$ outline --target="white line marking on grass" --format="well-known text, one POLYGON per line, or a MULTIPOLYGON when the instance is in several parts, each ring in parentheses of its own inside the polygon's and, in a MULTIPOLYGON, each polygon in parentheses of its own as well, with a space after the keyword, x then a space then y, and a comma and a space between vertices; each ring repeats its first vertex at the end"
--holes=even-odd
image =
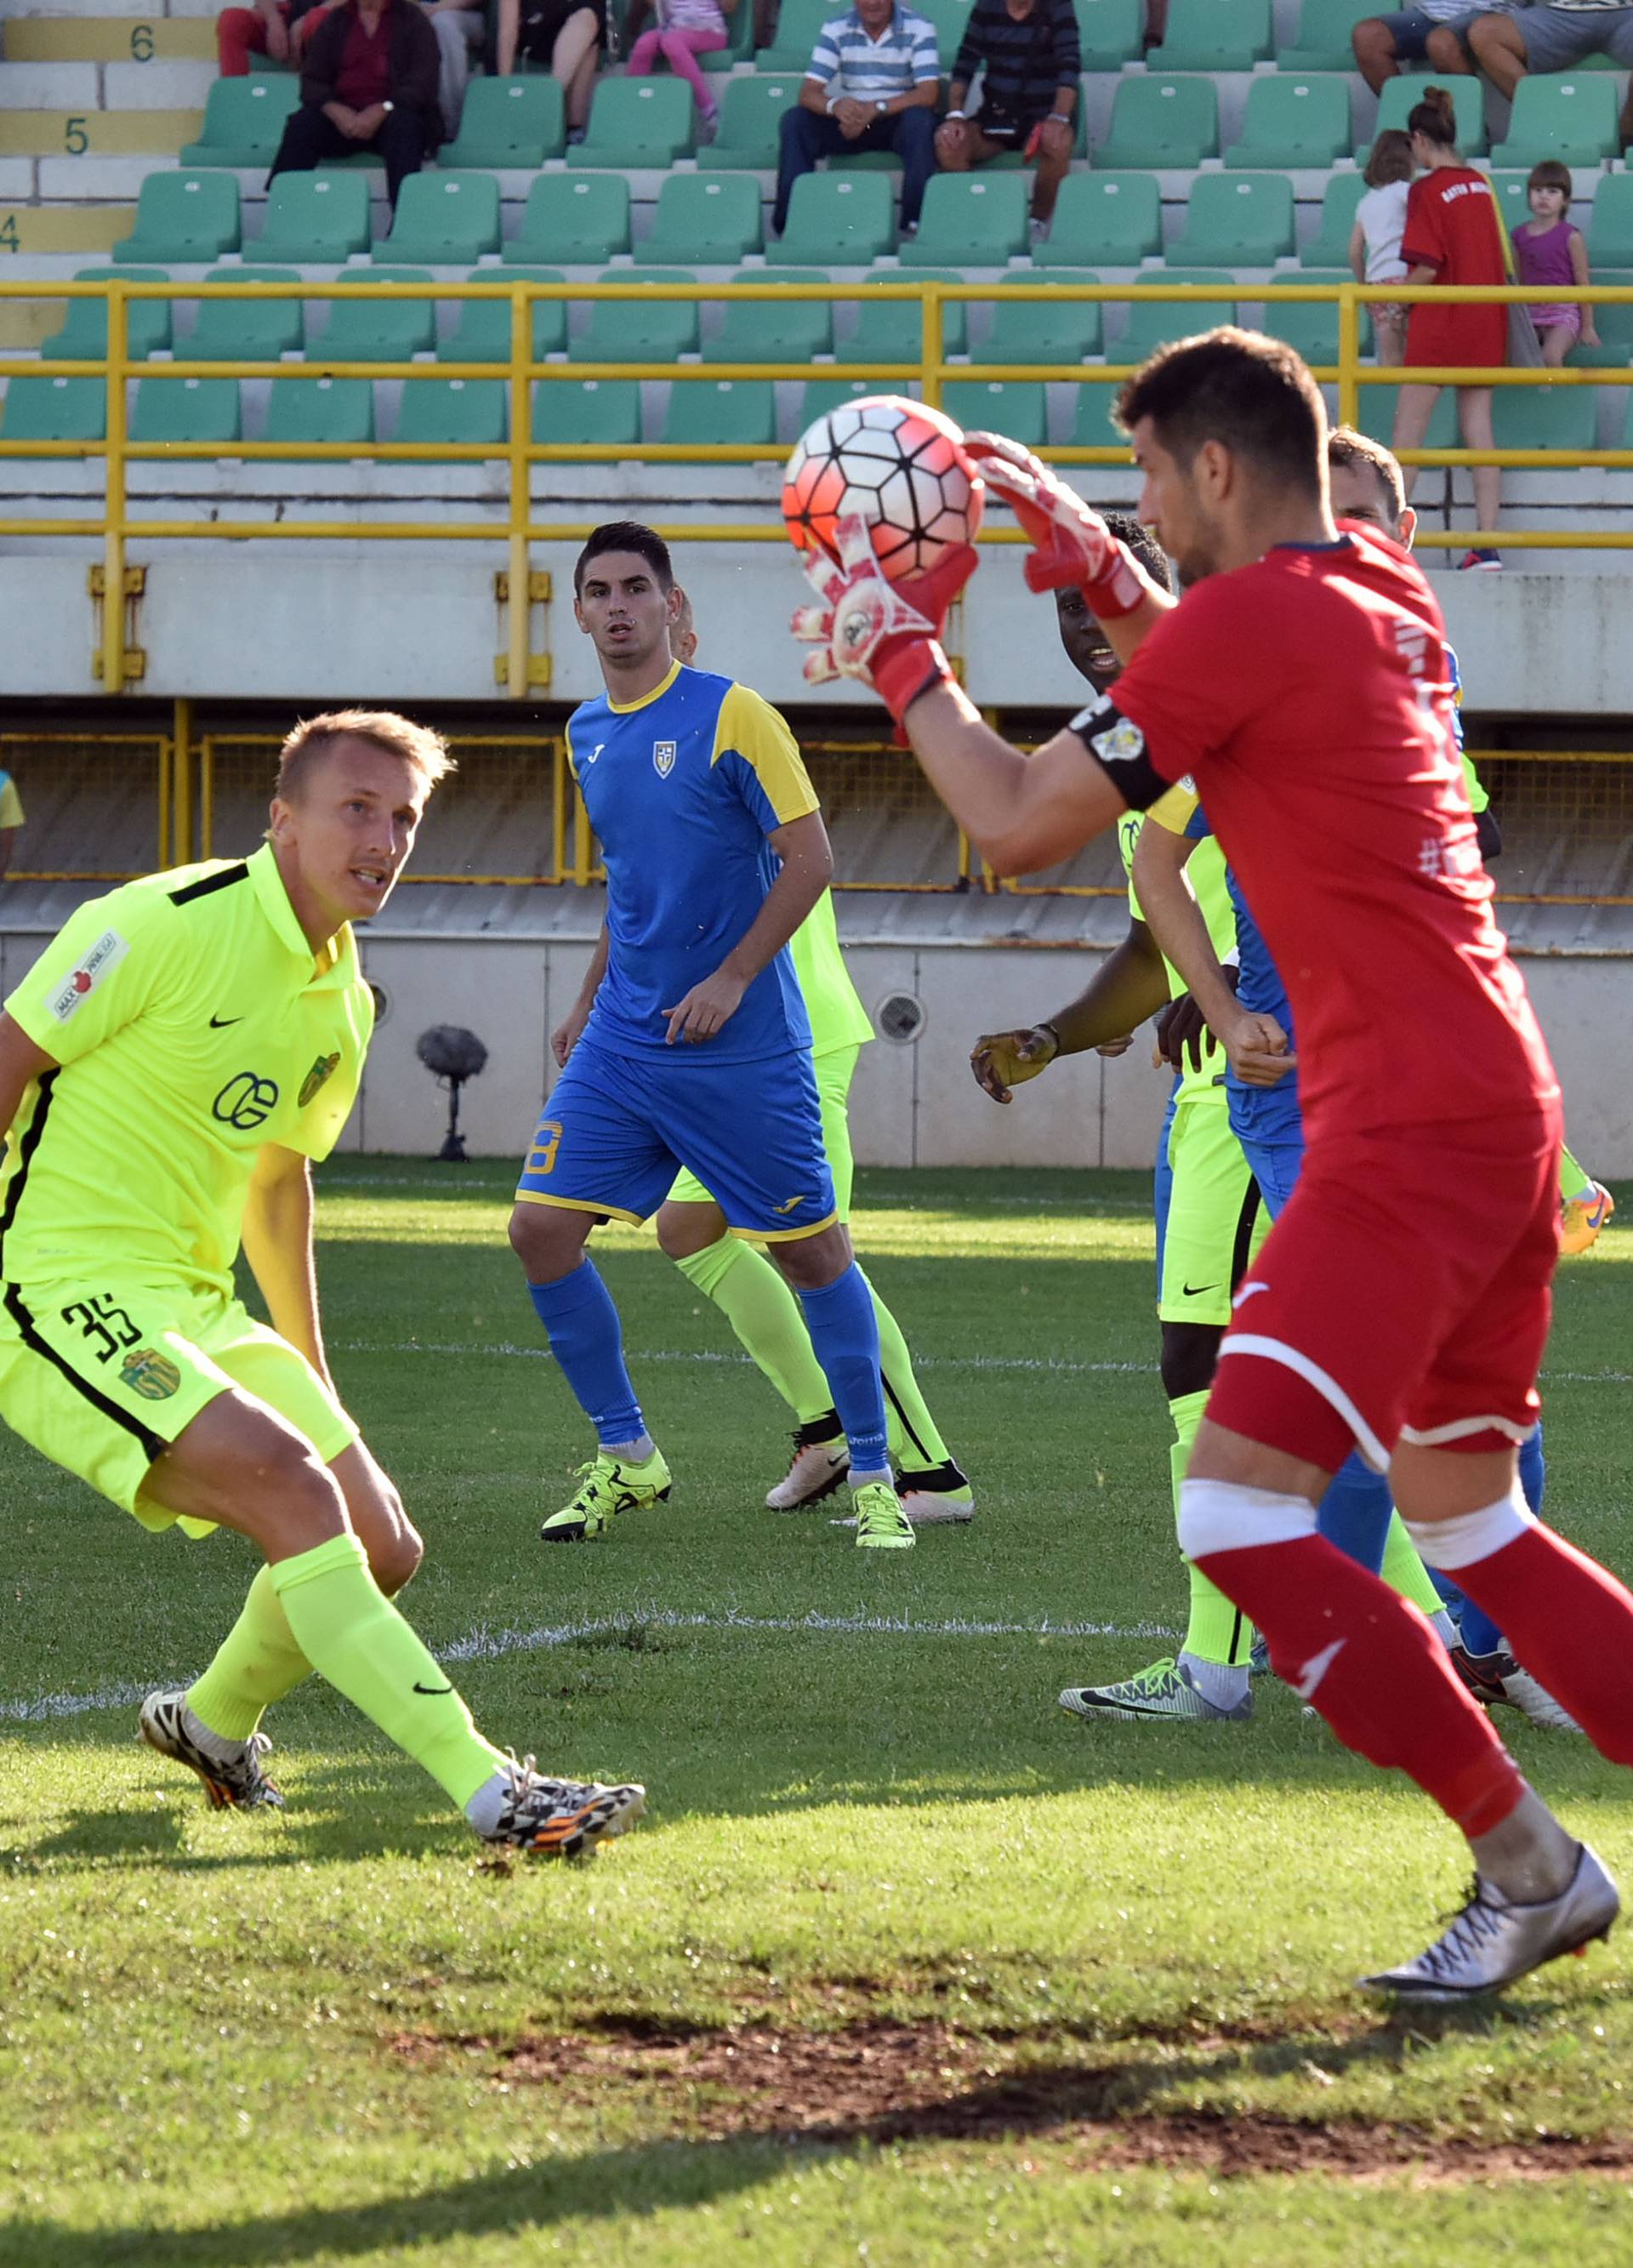
MULTIPOLYGON (((939 1357, 915 1356, 915 1367, 1036 1373, 1157 1374, 1158 1365, 1122 1361, 1076 1361, 1060 1358, 939 1357)), ((330 1342, 341 1351, 361 1354, 461 1356, 550 1360, 548 1345, 506 1343, 353 1342, 330 1342)), ((750 1358, 740 1351, 704 1350, 630 1350, 626 1359, 632 1363, 666 1363, 752 1366, 750 1358)))
MULTIPOLYGON (((434 1650, 442 1663, 497 1660, 512 1655, 549 1650, 636 1625, 655 1630, 757 1634, 883 1635, 922 1638, 1172 1638, 1176 1633, 1166 1626, 1144 1623, 1129 1625, 1094 1622, 1021 1623, 957 1619, 919 1623, 907 1616, 810 1614, 801 1616, 762 1616, 635 1608, 624 1613, 525 1630, 481 1628, 434 1650)), ((85 1694, 58 1693, 0 1703, 0 1723, 33 1723, 138 1705, 152 1686, 120 1682, 85 1694)))

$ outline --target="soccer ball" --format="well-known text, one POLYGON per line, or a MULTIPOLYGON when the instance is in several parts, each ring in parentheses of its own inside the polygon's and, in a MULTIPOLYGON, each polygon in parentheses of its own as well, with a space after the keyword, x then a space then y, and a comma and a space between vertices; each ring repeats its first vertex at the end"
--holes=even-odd
POLYGON ((949 548, 973 541, 981 522, 983 490, 955 424, 940 412, 903 397, 864 396, 839 406, 814 422, 796 446, 785 471, 782 503, 785 526, 797 551, 837 553, 835 532, 836 519, 854 512, 869 524, 874 552, 888 580, 922 574, 949 548))

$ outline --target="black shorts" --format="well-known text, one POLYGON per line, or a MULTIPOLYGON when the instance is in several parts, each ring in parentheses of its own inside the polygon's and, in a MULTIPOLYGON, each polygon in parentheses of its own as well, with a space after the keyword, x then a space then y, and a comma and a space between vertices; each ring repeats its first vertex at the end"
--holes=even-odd
POLYGON ((605 45, 607 31, 606 0, 521 0, 517 51, 548 68, 551 63, 556 40, 570 18, 584 7, 589 7, 597 18, 599 44, 605 45))

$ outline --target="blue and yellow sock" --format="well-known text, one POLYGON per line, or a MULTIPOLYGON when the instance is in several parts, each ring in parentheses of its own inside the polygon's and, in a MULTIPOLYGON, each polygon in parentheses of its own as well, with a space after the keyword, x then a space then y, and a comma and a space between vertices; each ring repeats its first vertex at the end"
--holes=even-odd
POLYGON ((529 1285, 530 1296, 554 1355, 573 1394, 594 1425, 600 1447, 650 1454, 651 1447, 639 1405, 624 1363, 621 1327, 617 1311, 593 1263, 586 1258, 570 1275, 547 1285, 529 1285))
POLYGON ((798 1290, 814 1353, 829 1385, 849 1447, 852 1484, 889 1476, 886 1413, 879 1368, 879 1341, 872 1296, 861 1270, 853 1260, 834 1282, 814 1290, 798 1290))

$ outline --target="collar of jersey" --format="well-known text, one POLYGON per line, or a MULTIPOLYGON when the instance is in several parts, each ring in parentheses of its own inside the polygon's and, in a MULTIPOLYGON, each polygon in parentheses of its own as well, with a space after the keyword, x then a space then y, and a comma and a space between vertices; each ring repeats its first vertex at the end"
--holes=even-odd
POLYGON ((1271 550, 1305 554, 1334 552, 1338 550, 1355 548, 1357 541, 1354 535, 1346 531, 1341 531, 1333 541, 1287 541, 1270 546, 1271 550))
POLYGON ((335 971, 342 959, 349 931, 348 924, 315 954, 295 914, 281 877, 271 843, 264 843, 246 863, 260 905, 281 942, 303 961, 314 962, 317 977, 322 978, 335 971))
POLYGON ((660 683, 649 693, 629 703, 620 703, 607 697, 607 706, 612 712, 618 715, 634 713, 660 698, 673 684, 683 665, 678 660, 673 662, 669 670, 660 683))

